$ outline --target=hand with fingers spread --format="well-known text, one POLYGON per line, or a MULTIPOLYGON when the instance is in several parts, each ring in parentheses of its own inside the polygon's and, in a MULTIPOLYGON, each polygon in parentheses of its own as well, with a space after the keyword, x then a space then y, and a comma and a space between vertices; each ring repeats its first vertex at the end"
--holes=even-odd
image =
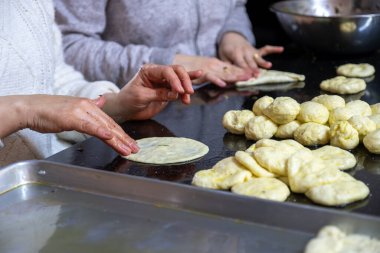
POLYGON ((226 87, 230 83, 234 83, 238 81, 243 81, 249 79, 252 75, 251 71, 229 63, 225 62, 213 57, 193 56, 177 54, 174 59, 174 63, 184 66, 187 71, 191 70, 200 69, 203 71, 203 75, 193 81, 194 85, 201 84, 206 82, 210 82, 220 87, 226 87))
POLYGON ((202 75, 202 71, 198 70, 188 72, 181 66, 175 65, 169 66, 150 64, 145 64, 139 71, 131 81, 126 84, 118 94, 112 93, 105 94, 107 102, 104 108, 108 115, 121 122, 127 120, 140 120, 149 119, 162 110, 166 106, 167 102, 175 100, 179 98, 185 104, 190 104, 190 95, 194 93, 191 80, 198 78, 202 75))
POLYGON ((259 67, 268 69, 272 67, 272 62, 266 61, 263 57, 270 54, 277 53, 282 53, 284 49, 283 47, 275 46, 271 46, 267 45, 259 49, 254 48, 243 36, 237 33, 229 32, 224 34, 219 47, 219 57, 223 60, 245 69, 252 71, 253 75, 257 77, 259 73, 259 67))
POLYGON ((18 95, 14 96, 6 96, 0 97, 0 114, 2 119, 6 119, 0 129, 0 138, 22 129, 27 128, 43 133, 54 133, 73 130, 95 136, 99 138, 109 145, 122 155, 126 155, 137 152, 138 148, 135 141, 126 134, 121 127, 100 109, 105 104, 105 98, 101 97, 95 100, 65 96, 41 95, 18 95))

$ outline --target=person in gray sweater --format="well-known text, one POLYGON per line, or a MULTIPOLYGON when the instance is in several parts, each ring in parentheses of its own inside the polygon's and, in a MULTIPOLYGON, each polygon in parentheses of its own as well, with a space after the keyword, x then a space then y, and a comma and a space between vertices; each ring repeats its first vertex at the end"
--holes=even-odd
POLYGON ((270 68, 272 64, 263 58, 267 54, 283 52, 283 47, 265 46, 258 49, 254 47, 255 41, 250 22, 245 9, 245 0, 180 0, 167 0, 163 1, 151 0, 55 0, 56 20, 64 36, 63 43, 66 61, 84 74, 88 80, 108 80, 116 83, 121 87, 128 82, 143 64, 147 63, 183 65, 187 71, 202 69, 204 74, 199 78, 193 81, 193 84, 210 82, 222 87, 234 82, 244 80, 259 74, 259 67, 270 68))

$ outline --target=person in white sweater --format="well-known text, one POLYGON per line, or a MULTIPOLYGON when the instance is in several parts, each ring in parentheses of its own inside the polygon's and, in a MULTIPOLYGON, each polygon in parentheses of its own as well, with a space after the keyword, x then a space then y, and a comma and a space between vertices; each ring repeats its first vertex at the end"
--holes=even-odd
POLYGON ((133 139, 127 136, 117 124, 111 119, 99 110, 100 107, 110 116, 119 122, 132 119, 148 119, 163 109, 167 102, 176 99, 179 95, 184 104, 190 102, 189 94, 193 93, 191 78, 197 78, 201 75, 201 71, 187 72, 181 66, 171 66, 149 65, 143 66, 137 75, 121 91, 115 84, 105 81, 87 82, 82 75, 64 62, 62 50, 61 35, 58 28, 54 22, 54 12, 53 3, 49 0, 1 0, 0 8, 0 116, 6 124, 2 124, 0 128, 0 136, 3 140, 4 145, 0 150, 0 166, 21 160, 30 159, 39 159, 47 157, 70 146, 70 143, 60 139, 54 134, 41 134, 31 130, 46 132, 57 132, 65 130, 76 130, 94 135, 101 138, 122 154, 127 154, 138 150, 133 139))

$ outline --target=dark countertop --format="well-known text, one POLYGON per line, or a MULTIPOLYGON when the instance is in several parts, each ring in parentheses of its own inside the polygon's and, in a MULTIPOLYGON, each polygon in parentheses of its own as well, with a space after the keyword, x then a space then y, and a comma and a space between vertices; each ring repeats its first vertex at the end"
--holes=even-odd
MULTIPOLYGON (((242 136, 238 136, 226 133, 221 124, 222 117, 226 111, 236 109, 251 108, 256 98, 266 95, 275 97, 280 96, 291 96, 299 102, 303 102, 322 93, 318 85, 322 80, 335 77, 335 68, 339 65, 345 63, 358 63, 365 62, 374 65, 376 69, 380 71, 380 52, 375 52, 368 55, 346 57, 315 55, 291 45, 285 49, 285 54, 268 57, 273 63, 273 69, 288 71, 303 74, 307 77, 303 88, 286 85, 277 85, 277 90, 255 90, 241 92, 234 89, 219 89, 209 85, 199 89, 193 97, 191 106, 185 106, 176 102, 171 104, 153 120, 124 123, 123 128, 135 139, 152 136, 172 136, 187 137, 198 140, 209 146, 210 151, 203 159, 183 165, 161 166, 143 165, 128 161, 118 156, 113 150, 96 138, 91 138, 51 157, 46 160, 66 163, 128 174, 178 182, 189 184, 195 172, 199 170, 211 168, 215 163, 226 157, 234 155, 236 150, 245 150, 252 142, 247 140, 242 136)), ((371 191, 369 199, 339 209, 380 216, 380 156, 370 155, 362 145, 352 151, 359 161, 359 166, 348 172, 368 184, 371 191)), ((369 82, 366 90, 362 93, 345 97, 347 101, 359 98, 372 104, 380 101, 380 73, 373 80, 369 82)), ((288 201, 310 203, 303 195, 292 195, 288 201)), ((273 88, 273 86, 264 86, 263 89, 273 88)))

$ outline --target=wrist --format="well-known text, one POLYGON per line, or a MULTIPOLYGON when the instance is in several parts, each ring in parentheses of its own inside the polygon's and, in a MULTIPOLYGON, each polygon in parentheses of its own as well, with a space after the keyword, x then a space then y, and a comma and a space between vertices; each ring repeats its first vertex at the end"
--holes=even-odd
POLYGON ((6 137, 12 133, 27 127, 27 122, 28 122, 27 118, 28 114, 30 116, 28 104, 29 96, 5 96, 0 98, 0 117, 4 120, 0 129, 0 138, 6 137))
POLYGON ((120 123, 124 121, 125 121, 125 119, 122 112, 123 112, 121 103, 119 97, 119 93, 106 93, 102 95, 105 97, 105 101, 106 101, 102 109, 103 111, 117 122, 120 123))

